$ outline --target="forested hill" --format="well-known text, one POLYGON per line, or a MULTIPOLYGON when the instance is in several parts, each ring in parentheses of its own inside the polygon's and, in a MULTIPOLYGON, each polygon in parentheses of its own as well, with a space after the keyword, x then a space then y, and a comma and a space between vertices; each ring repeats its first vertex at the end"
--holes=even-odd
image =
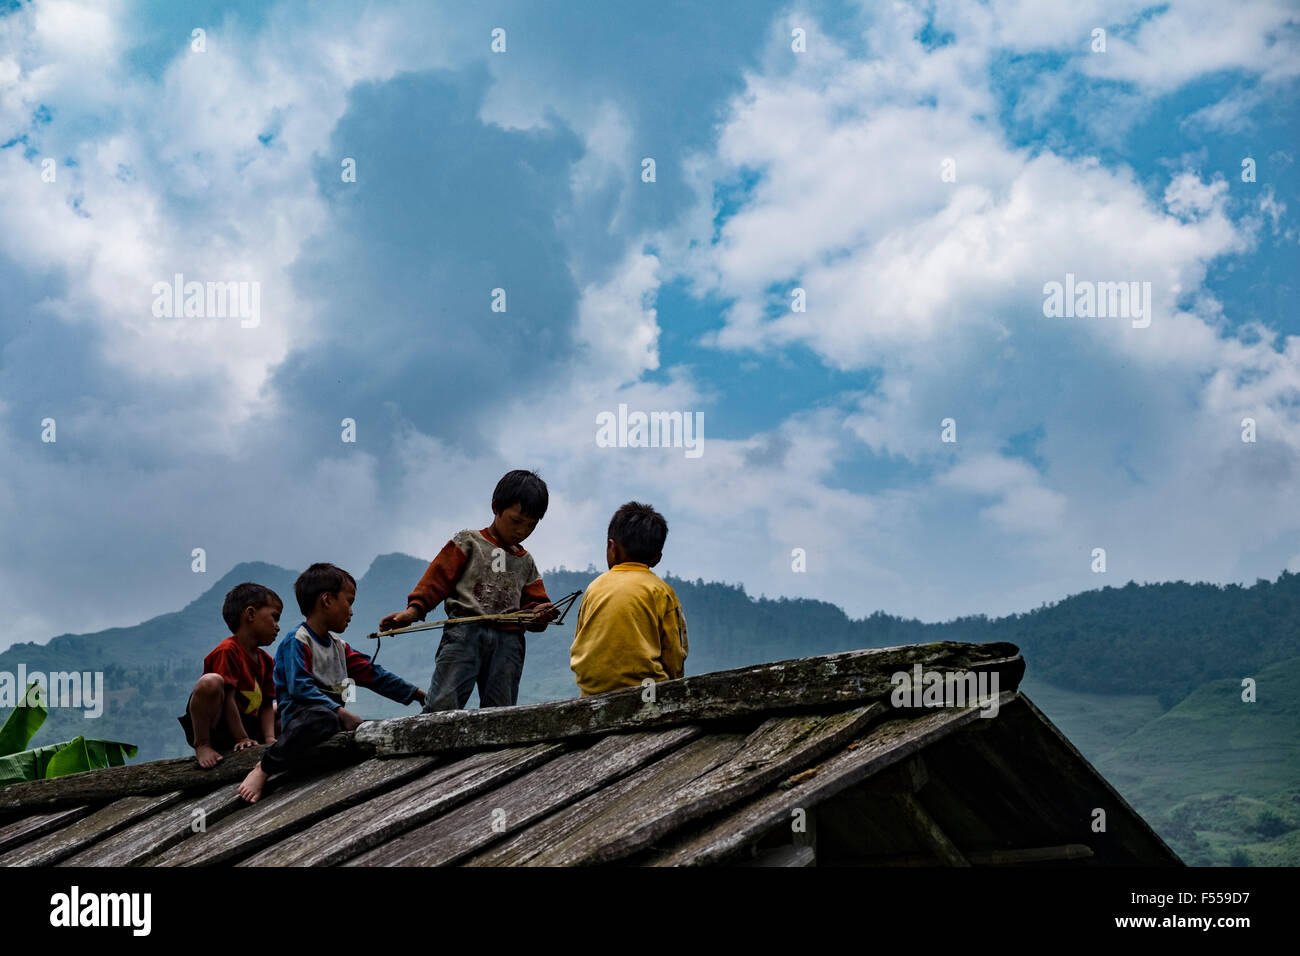
POLYGON ((1241 678, 1300 654, 1300 575, 1283 571, 1275 582, 1260 578, 1254 586, 1170 583, 1109 587, 1076 595, 1050 606, 988 622, 987 640, 1008 640, 1020 646, 1035 677, 1077 690, 1105 693, 1157 694, 1166 708, 1206 681, 1222 678, 1241 678))
MULTIPOLYGON (((740 585, 669 578, 686 609, 690 639, 689 674, 850 649, 941 640, 1014 642, 1023 649, 1030 675, 1070 689, 1107 693, 1158 694, 1167 707, 1207 680, 1248 676, 1263 666, 1300 655, 1300 575, 1284 572, 1274 583, 1262 579, 1251 587, 1177 583, 1112 587, 1082 593, 1030 612, 992 619, 980 615, 931 625, 878 612, 864 619, 850 619, 835 605, 816 600, 751 598, 740 585)), ((223 596, 236 582, 254 580, 274 588, 287 602, 282 635, 302 620, 292 597, 295 572, 263 563, 239 564, 184 609, 132 626, 90 634, 57 636, 45 645, 17 644, 0 654, 0 671, 16 673, 20 662, 30 671, 102 671, 110 702, 94 729, 87 730, 79 712, 54 711, 36 744, 84 733, 141 744, 141 759, 183 753, 184 742, 174 718, 182 711, 205 654, 226 634, 219 612, 223 596)), ((356 616, 344 638, 367 654, 375 648, 365 637, 383 614, 400 608, 427 563, 404 554, 379 556, 359 582, 356 616)), ((576 695, 567 657, 576 610, 564 626, 530 638, 520 703, 576 695)), ((428 684, 438 632, 385 640, 380 663, 424 687, 428 684)), ((585 586, 597 572, 552 570, 544 577, 553 598, 585 586)), ((406 712, 366 692, 360 704, 367 717, 406 712)))
POLYGON ((725 666, 816 654, 836 650, 941 640, 1008 641, 1020 647, 1033 676, 1075 690, 1103 693, 1157 694, 1166 708, 1209 679, 1248 676, 1263 667, 1300 655, 1300 575, 1283 571, 1275 582, 1259 579, 1254 586, 1171 583, 1138 585, 1134 583, 1084 592, 1025 613, 996 618, 979 615, 931 625, 878 612, 864 619, 850 620, 836 605, 801 599, 750 599, 739 586, 672 580, 691 622, 692 652, 727 662, 725 666), (697 619, 700 623, 699 644, 695 640, 697 619))

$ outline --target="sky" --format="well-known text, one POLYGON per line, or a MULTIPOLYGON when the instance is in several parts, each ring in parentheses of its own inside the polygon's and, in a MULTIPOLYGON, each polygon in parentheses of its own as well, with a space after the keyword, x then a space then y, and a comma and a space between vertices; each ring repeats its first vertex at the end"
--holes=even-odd
POLYGON ((246 2, 5 0, 0 18, 0 646, 135 622, 185 605, 240 561, 263 560, 294 569, 325 559, 362 574, 379 553, 432 556, 457 529, 487 526, 494 483, 510 468, 535 468, 550 485, 550 509, 526 545, 543 568, 602 566, 608 517, 628 499, 653 503, 671 528, 660 572, 743 584, 750 593, 827 599, 857 617, 879 611, 930 621, 1025 611, 1087 589, 1171 580, 1249 583, 1300 568, 1300 193, 1297 186, 1300 5, 1294 2, 812 2, 610 3, 246 2), (638 447, 597 424, 625 413, 677 412, 702 426, 694 447, 638 447), (1134 292, 1111 309, 1051 309, 1051 286, 1134 292), (223 309, 211 287, 243 293, 246 310, 223 309))

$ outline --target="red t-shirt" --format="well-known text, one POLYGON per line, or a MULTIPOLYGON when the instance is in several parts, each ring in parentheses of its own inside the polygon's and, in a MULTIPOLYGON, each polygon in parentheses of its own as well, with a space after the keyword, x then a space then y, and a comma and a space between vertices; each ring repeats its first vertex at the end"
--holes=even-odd
MULTIPOLYGON (((234 687, 241 717, 246 726, 260 727, 257 716, 261 706, 275 699, 274 659, 260 648, 255 650, 253 658, 240 646, 235 637, 231 636, 223 641, 204 658, 204 673, 215 673, 221 675, 226 685, 234 687)), ((260 728, 256 736, 260 738, 260 728)))

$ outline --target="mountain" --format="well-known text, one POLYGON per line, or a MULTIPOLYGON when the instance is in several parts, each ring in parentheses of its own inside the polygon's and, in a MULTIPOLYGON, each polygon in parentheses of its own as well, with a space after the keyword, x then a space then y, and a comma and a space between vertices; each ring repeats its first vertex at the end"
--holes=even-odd
MULTIPOLYGON (((878 613, 852 620, 837 606, 817 600, 752 598, 741 585, 669 578, 686 611, 690 638, 689 674, 859 648, 937 641, 1008 641, 1019 645, 1029 665, 1024 688, 1080 749, 1190 862, 1300 862, 1300 725, 1295 688, 1300 687, 1300 575, 1283 571, 1275 583, 1262 579, 1251 587, 1174 583, 1101 587, 1025 613, 990 619, 983 614, 935 624, 878 613), (1260 698, 1256 705, 1240 704, 1240 681, 1249 675, 1258 681, 1260 698)), ((287 636, 302 619, 293 596, 294 571, 258 562, 237 565, 185 608, 129 627, 54 638, 46 644, 16 644, 0 654, 0 672, 101 671, 108 702, 92 726, 80 710, 53 709, 36 745, 82 734, 137 743, 141 761, 189 753, 177 722, 207 652, 227 634, 219 612, 225 593, 240 581, 253 580, 271 587, 286 601, 281 634, 287 636)), ((353 625, 343 637, 365 654, 375 653, 369 635, 384 614, 399 609, 428 562, 401 553, 379 556, 359 581, 353 625)), ((577 696, 568 658, 576 608, 563 626, 529 636, 520 703, 577 696)), ((389 638, 383 642, 379 663, 423 687, 429 684, 440 631, 389 638)), ((559 569, 543 575, 552 598, 584 588, 598 572, 559 569)), ((367 718, 416 713, 361 689, 354 709, 367 718)))
POLYGON ((1300 657, 1244 674, 1256 682, 1256 701, 1243 701, 1241 679, 1210 680, 1166 711, 1153 695, 1109 695, 1072 691, 1027 677, 1020 687, 1067 735, 1075 746, 1190 865, 1300 865, 1300 657))
POLYGON ((1275 583, 1260 578, 1253 587, 1179 582, 1111 587, 1082 593, 1034 611, 989 622, 989 639, 1009 641, 1019 646, 1037 677, 1077 690, 1113 694, 1156 694, 1166 710, 1208 680, 1246 676, 1261 668, 1300 655, 1300 575, 1283 571, 1275 583))
POLYGON ((1208 681, 1166 712, 1144 724, 1100 757, 1095 765, 1165 838, 1178 844, 1185 861, 1196 864, 1231 862, 1235 854, 1256 865, 1300 865, 1300 657, 1240 674, 1255 681, 1256 700, 1244 702, 1241 678, 1208 681))

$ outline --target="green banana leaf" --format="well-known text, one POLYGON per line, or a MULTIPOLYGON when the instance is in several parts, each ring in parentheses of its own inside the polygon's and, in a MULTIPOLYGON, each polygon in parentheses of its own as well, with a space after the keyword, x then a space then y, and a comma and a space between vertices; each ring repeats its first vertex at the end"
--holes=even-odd
POLYGON ((0 757, 18 753, 27 749, 30 741, 47 717, 47 711, 38 694, 33 694, 33 688, 40 686, 34 681, 26 690, 23 696, 0 729, 0 757))
POLYGON ((78 736, 64 745, 50 758, 43 777, 50 778, 113 766, 123 766, 126 758, 135 756, 138 749, 136 745, 96 739, 87 739, 83 736, 78 736))
POLYGON ((58 752, 68 746, 70 741, 27 750, 0 758, 0 787, 15 783, 45 778, 49 763, 58 752))
POLYGON ((0 787, 14 783, 48 778, 124 764, 126 759, 135 756, 138 751, 137 745, 113 741, 90 739, 80 736, 69 741, 13 752, 9 747, 17 740, 17 747, 26 747, 47 716, 47 710, 37 697, 29 696, 31 688, 0 729, 0 787))

